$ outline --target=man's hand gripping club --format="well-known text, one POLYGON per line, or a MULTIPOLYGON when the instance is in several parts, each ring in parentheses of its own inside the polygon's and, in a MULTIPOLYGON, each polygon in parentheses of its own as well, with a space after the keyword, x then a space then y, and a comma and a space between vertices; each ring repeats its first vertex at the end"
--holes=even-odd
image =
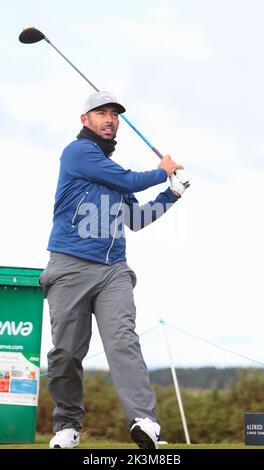
POLYGON ((171 184, 170 188, 177 196, 181 196, 183 193, 190 185, 189 181, 184 172, 184 168, 182 165, 178 164, 171 159, 170 155, 165 155, 159 164, 158 168, 163 168, 167 173, 170 179, 171 184))

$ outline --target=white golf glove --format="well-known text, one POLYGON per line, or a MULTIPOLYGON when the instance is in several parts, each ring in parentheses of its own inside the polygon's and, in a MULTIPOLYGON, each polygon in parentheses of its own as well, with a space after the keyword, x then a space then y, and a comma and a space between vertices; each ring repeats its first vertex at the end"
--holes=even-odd
POLYGON ((188 178, 183 170, 178 170, 169 177, 170 179, 171 186, 170 187, 171 190, 176 192, 180 195, 182 195, 184 192, 190 185, 188 178))

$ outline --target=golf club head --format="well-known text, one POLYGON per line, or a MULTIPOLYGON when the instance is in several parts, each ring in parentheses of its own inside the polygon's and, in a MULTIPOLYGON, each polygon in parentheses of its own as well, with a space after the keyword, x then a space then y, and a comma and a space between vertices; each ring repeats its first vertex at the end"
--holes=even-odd
POLYGON ((29 27, 25 29, 24 29, 19 36, 19 41, 26 44, 29 44, 38 42, 45 38, 45 36, 42 32, 37 29, 33 27, 29 27))

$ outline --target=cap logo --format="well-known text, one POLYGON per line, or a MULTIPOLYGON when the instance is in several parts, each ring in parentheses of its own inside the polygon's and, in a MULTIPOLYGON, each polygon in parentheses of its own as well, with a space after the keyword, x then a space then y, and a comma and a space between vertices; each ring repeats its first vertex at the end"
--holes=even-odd
POLYGON ((106 99, 104 100, 110 101, 114 98, 113 97, 109 95, 105 94, 101 94, 97 95, 97 100, 106 99))

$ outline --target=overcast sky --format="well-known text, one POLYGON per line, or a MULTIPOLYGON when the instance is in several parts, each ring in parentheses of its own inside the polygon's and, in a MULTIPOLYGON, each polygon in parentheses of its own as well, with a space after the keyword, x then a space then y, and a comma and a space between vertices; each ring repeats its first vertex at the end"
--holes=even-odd
MULTIPOLYGON (((177 162, 185 164, 192 186, 163 218, 138 233, 127 232, 128 263, 136 272, 139 281, 135 291, 138 333, 158 327, 142 336, 141 343, 148 368, 168 367, 168 356, 159 319, 163 318, 174 327, 167 330, 176 366, 254 366, 254 363, 197 339, 203 338, 231 351, 264 363, 263 269, 264 261, 263 249, 264 231, 263 212, 264 190, 264 99, 263 30, 264 4, 263 0, 178 0, 88 1, 14 0, 1 5, 0 143, 1 161, 0 184, 2 229, 1 233, 0 266, 44 267, 48 260, 47 243, 51 227, 54 196, 58 173, 60 155, 64 147, 75 138, 81 126, 79 119, 83 103, 92 90, 89 86, 45 41, 32 45, 22 45, 17 38, 24 26, 35 25, 100 89, 112 91, 127 108, 127 116, 162 153, 170 153, 177 162)), ((117 149, 113 158, 126 168, 145 170, 155 168, 160 161, 126 124, 121 121, 117 149)), ((100 340, 94 321, 94 334, 88 358, 85 362, 86 367, 107 367, 100 340)), ((47 305, 45 304, 42 347, 42 365, 46 365, 46 355, 51 346, 47 305)), ((168 186, 164 184, 137 195, 144 204, 168 186)))

